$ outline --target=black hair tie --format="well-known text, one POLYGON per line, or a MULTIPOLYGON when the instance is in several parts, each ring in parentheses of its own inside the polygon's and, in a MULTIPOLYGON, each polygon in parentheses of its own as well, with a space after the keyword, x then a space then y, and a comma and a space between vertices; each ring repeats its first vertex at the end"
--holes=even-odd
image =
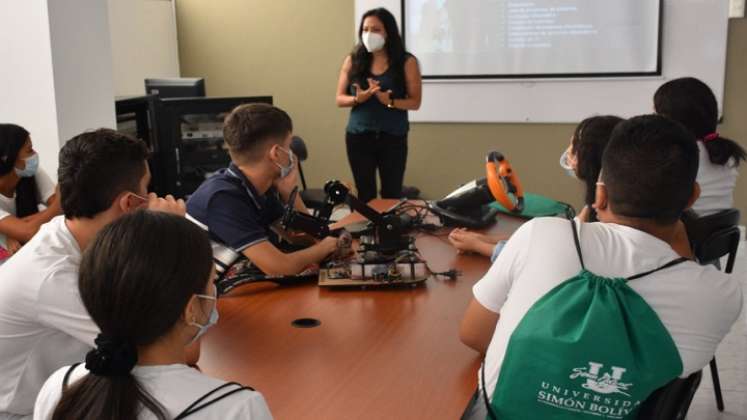
POLYGON ((137 350, 135 346, 125 340, 107 336, 103 334, 99 334, 95 340, 96 348, 88 352, 86 356, 85 368, 95 375, 108 377, 129 375, 136 364, 138 359, 137 350))

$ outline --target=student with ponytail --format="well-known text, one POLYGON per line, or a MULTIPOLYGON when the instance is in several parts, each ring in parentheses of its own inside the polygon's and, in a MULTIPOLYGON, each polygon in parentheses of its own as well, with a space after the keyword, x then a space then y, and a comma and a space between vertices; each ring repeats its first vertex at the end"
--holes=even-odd
POLYGON ((22 127, 14 124, 0 124, 0 264, 8 257, 18 251, 21 245, 29 241, 42 225, 61 213, 59 195, 55 193, 55 185, 47 174, 38 167, 39 157, 34 148, 28 131, 22 127), (47 206, 44 210, 39 211, 39 204, 47 206))
POLYGON ((85 356, 85 363, 62 368, 52 375, 40 391, 34 411, 34 419, 70 420, 193 419, 270 419, 271 415, 261 394, 243 386, 211 378, 185 365, 184 348, 197 339, 218 321, 211 247, 206 233, 184 218, 168 214, 140 210, 122 217, 104 228, 85 252, 80 267, 79 290, 83 303, 101 332, 95 340, 96 347, 85 356))
POLYGON ((709 215, 733 207, 733 193, 738 175, 737 166, 747 158, 747 152, 737 143, 720 135, 717 130, 719 116, 716 97, 705 83, 695 78, 686 77, 671 80, 659 87, 654 96, 654 107, 657 114, 663 115, 681 123, 697 138, 700 157, 697 181, 701 189, 701 195, 692 208, 699 216, 709 215))

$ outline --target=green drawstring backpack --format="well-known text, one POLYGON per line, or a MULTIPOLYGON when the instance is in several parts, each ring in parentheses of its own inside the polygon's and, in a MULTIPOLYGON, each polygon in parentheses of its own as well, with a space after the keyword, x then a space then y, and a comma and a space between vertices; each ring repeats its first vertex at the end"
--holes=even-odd
POLYGON ((635 419, 640 406, 651 393, 682 374, 683 368, 679 353, 670 335, 652 308, 627 283, 688 260, 679 258, 656 269, 627 278, 604 278, 585 269, 575 221, 570 221, 581 266, 581 272, 551 290, 532 305, 511 335, 492 399, 488 400, 482 368, 482 390, 490 420, 544 419, 635 419))

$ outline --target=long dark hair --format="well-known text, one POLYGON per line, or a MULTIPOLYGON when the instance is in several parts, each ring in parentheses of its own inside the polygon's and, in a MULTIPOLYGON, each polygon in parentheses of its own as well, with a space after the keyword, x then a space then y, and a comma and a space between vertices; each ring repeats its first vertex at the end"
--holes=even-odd
POLYGON ((372 53, 368 52, 362 42, 363 24, 366 18, 373 16, 377 18, 383 23, 386 34, 386 42, 385 47, 389 61, 389 66, 394 73, 395 85, 400 86, 405 86, 405 78, 404 67, 406 59, 410 54, 406 52, 403 41, 401 36, 394 16, 386 8, 376 8, 368 11, 362 16, 358 31, 358 42, 354 48, 350 55, 352 61, 352 65, 348 75, 348 79, 351 83, 357 83, 364 89, 368 88, 367 78, 369 77, 372 60, 372 53))
POLYGON ((718 122, 718 107, 716 98, 711 89, 704 82, 692 77, 686 77, 671 80, 659 87, 654 96, 654 105, 656 113, 666 116, 686 126, 699 140, 703 141, 711 162, 718 165, 724 165, 733 160, 735 166, 747 159, 747 152, 738 144, 732 140, 720 136, 716 137, 716 133, 718 122))
POLYGON ((203 293, 211 271, 212 255, 207 234, 185 218, 163 213, 140 210, 124 216, 104 228, 85 252, 80 266, 79 289, 83 303, 101 332, 96 341, 97 348, 88 353, 85 367, 92 372, 65 389, 53 415, 53 420, 92 420, 97 419, 126 420, 135 419, 142 408, 150 410, 158 419, 167 420, 163 407, 147 392, 130 372, 137 360, 137 347, 150 345, 170 331, 181 317, 190 298, 195 294, 203 293))
MULTIPOLYGON (((29 132, 22 127, 14 124, 0 124, 0 176, 5 175, 14 170, 16 161, 20 152, 29 138, 29 132)), ((16 216, 21 218, 38 212, 38 203, 39 195, 35 177, 21 178, 15 188, 16 204, 16 216)))
POLYGON ((602 166, 602 156, 613 130, 623 119, 616 116, 606 115, 608 116, 595 116, 584 119, 575 129, 572 142, 572 149, 577 161, 576 175, 585 185, 585 203, 591 211, 590 221, 596 221, 596 214, 593 210, 592 205, 595 201, 596 186, 602 166))

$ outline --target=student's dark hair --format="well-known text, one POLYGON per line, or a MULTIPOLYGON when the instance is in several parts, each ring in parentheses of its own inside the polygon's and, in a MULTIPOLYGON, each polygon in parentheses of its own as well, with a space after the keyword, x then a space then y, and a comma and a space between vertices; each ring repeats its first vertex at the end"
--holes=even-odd
POLYGON ((241 105, 233 109, 229 115, 225 118, 223 130, 225 142, 233 158, 244 157, 250 160, 255 160, 262 156, 258 154, 260 146, 269 141, 282 142, 293 129, 292 121, 289 115, 281 109, 267 104, 256 103, 241 105))
POLYGON ((184 218, 164 213, 139 210, 116 220, 103 229, 84 253, 80 267, 79 290, 84 305, 101 332, 96 341, 97 347, 86 355, 86 368, 91 372, 65 389, 53 415, 52 420, 92 420, 96 419, 127 420, 138 418, 138 413, 143 409, 151 410, 158 419, 164 420, 168 418, 161 404, 148 393, 130 372, 137 361, 137 347, 150 345, 168 333, 181 318, 192 295, 205 293, 212 266, 212 255, 208 237, 204 231, 184 218))
MULTIPOLYGON (((20 152, 25 145, 29 138, 29 132, 22 127, 14 124, 0 124, 0 176, 6 175, 14 170, 16 161, 20 152)), ((19 180, 15 190, 16 214, 17 217, 24 217, 38 212, 39 193, 35 177, 24 177, 19 180)))
POLYGON ((732 161, 736 165, 747 159, 747 151, 734 141, 717 135, 718 116, 718 107, 716 98, 711 89, 704 82, 692 77, 684 77, 669 81, 660 86, 654 96, 654 106, 657 113, 668 117, 681 123, 691 131, 699 141, 703 141, 711 162, 718 165, 724 165, 732 161))
POLYGON ((148 148, 142 141, 110 129, 99 129, 94 131, 86 132, 74 137, 63 146, 59 155, 58 179, 61 198, 61 207, 66 218, 91 218, 110 208, 115 198, 124 191, 138 191, 140 182, 146 171, 146 160, 149 156, 148 148))
POLYGON ((695 137, 680 123, 659 115, 646 115, 632 118, 617 125, 604 152, 602 162, 602 180, 606 185, 609 206, 614 213, 626 217, 644 219, 649 219, 659 224, 671 224, 679 219, 693 193, 699 162, 699 154, 695 137))
POLYGON ((619 117, 607 115, 608 116, 594 116, 587 118, 579 123, 574 132, 572 143, 572 149, 577 161, 576 175, 585 185, 585 203, 591 211, 590 221, 596 221, 596 213, 591 206, 595 201, 596 186, 602 165, 602 155, 608 143, 613 130, 623 119, 619 117))
POLYGON ((386 42, 385 47, 389 61, 389 66, 393 70, 395 85, 400 86, 405 86, 405 73, 404 68, 407 58, 411 56, 405 49, 404 44, 397 25, 395 17, 386 8, 377 8, 369 10, 363 14, 359 25, 358 34, 358 41, 350 55, 352 64, 348 75, 348 79, 351 83, 357 83, 364 89, 368 88, 368 78, 371 74, 370 72, 373 54, 367 51, 362 41, 363 26, 365 19, 372 16, 378 18, 382 23, 386 32, 386 42))

